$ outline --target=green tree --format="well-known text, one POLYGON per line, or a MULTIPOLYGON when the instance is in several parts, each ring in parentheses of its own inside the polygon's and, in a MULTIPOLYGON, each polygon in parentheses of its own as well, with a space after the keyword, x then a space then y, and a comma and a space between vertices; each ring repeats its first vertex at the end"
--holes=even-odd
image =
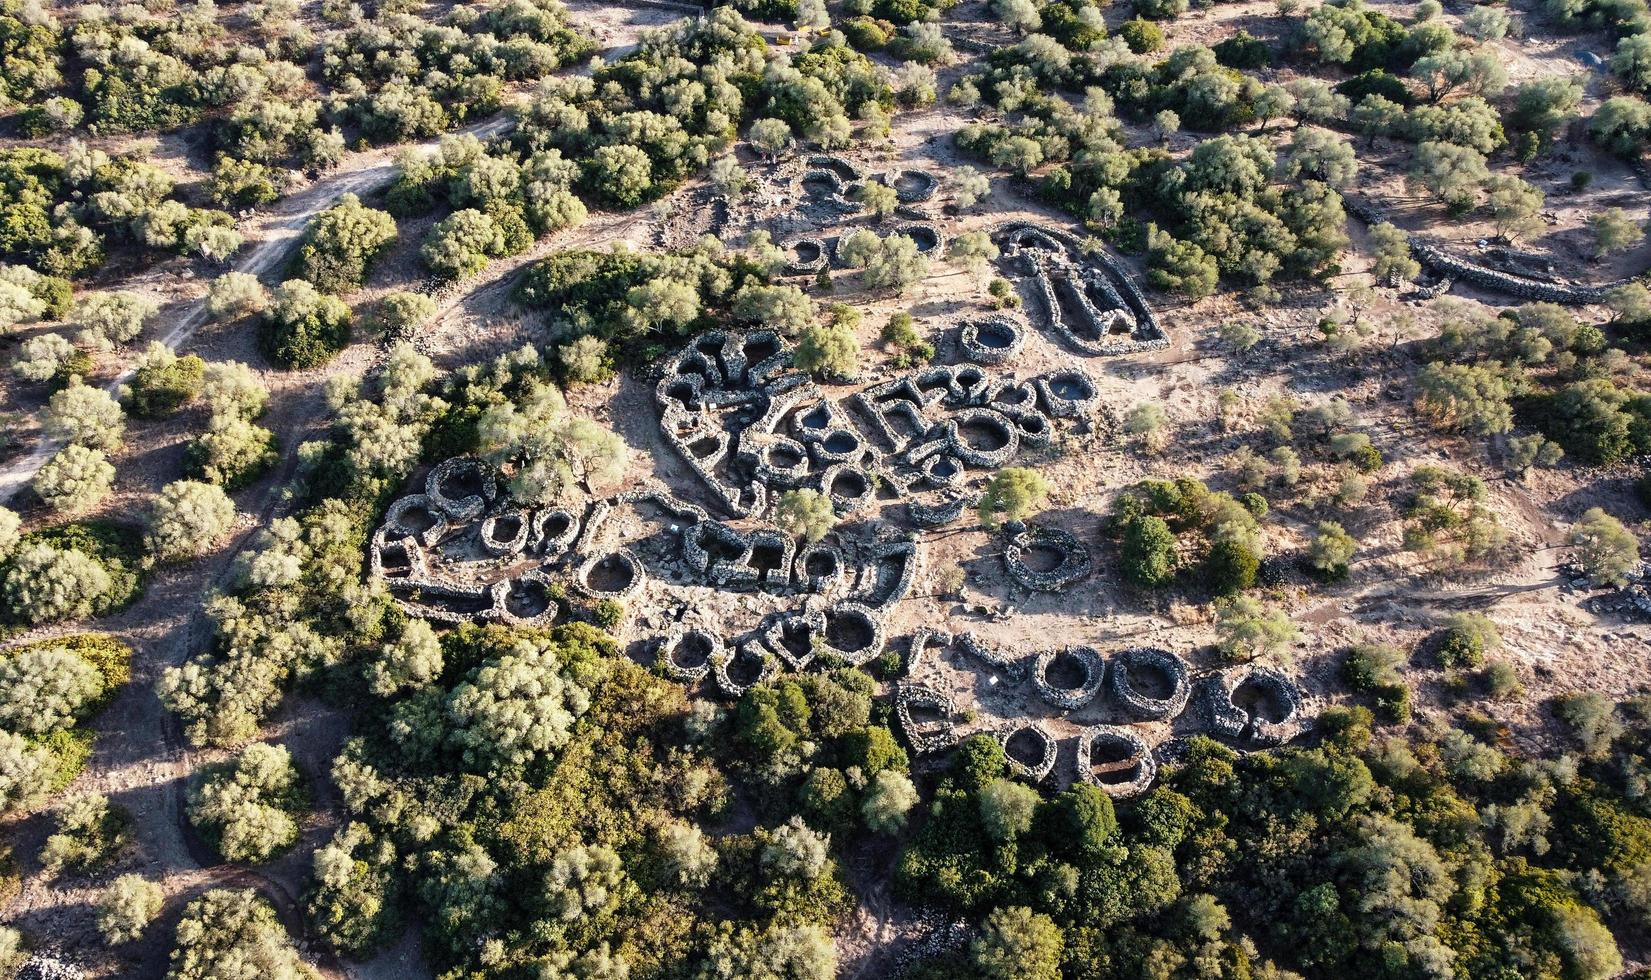
POLYGON ((1021 906, 996 909, 986 918, 981 935, 971 944, 970 957, 980 976, 989 980, 1059 980, 1064 941, 1062 931, 1050 917, 1021 906))
POLYGON ((1126 525, 1123 537, 1122 558, 1125 575, 1134 583, 1149 587, 1156 587, 1166 584, 1173 579, 1176 572, 1175 558, 1176 538, 1166 522, 1160 517, 1148 515, 1134 518, 1126 525))
POLYGON ((326 363, 347 345, 350 338, 351 316, 349 307, 336 297, 320 293, 309 282, 302 280, 287 280, 276 289, 273 301, 263 314, 263 341, 265 353, 278 365, 291 369, 308 369, 326 363))
POLYGON ((805 488, 787 491, 779 496, 775 506, 774 521, 779 527, 812 543, 819 541, 831 530, 837 520, 830 498, 820 491, 805 488))
POLYGON ((347 292, 360 287, 377 259, 396 242, 397 234, 396 223, 390 214, 363 206, 356 195, 347 193, 340 198, 338 204, 321 213, 311 222, 304 241, 293 259, 292 277, 309 281, 323 292, 335 294, 347 292))
POLYGON ((1041 507, 1048 496, 1049 486, 1041 473, 1034 469, 1025 467, 1006 467, 998 471, 987 481, 977 508, 981 522, 988 527, 996 527, 1000 521, 1021 521, 1041 507))
POLYGON ((199 394, 204 374, 204 363, 197 355, 187 355, 181 358, 159 341, 151 343, 139 360, 130 388, 130 400, 133 411, 139 416, 152 418, 166 415, 191 401, 199 394))
POLYGON ((803 328, 793 353, 793 363, 799 369, 817 377, 844 379, 852 379, 857 375, 860 347, 853 330, 839 323, 821 324, 815 323, 803 328))
POLYGON ((235 507, 221 486, 208 482, 181 480, 166 485, 153 501, 145 542, 154 556, 161 561, 175 561, 199 556, 214 547, 235 520, 235 507))
POLYGON ((1592 507, 1570 528, 1570 541, 1577 549, 1577 559, 1584 571, 1596 585, 1623 586, 1638 566, 1640 555, 1638 540, 1617 519, 1598 507, 1592 507))
POLYGON ((1272 653, 1282 653, 1296 641, 1299 632, 1284 612, 1269 609, 1258 600, 1247 596, 1236 596, 1216 601, 1216 628, 1218 649, 1226 659, 1236 662, 1250 662, 1272 653))

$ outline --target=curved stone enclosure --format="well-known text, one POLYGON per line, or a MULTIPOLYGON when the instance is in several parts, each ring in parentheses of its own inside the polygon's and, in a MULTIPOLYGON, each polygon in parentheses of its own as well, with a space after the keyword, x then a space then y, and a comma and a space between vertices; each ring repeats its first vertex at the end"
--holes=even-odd
POLYGON ((456 457, 445 461, 434 468, 427 478, 425 496, 433 507, 455 522, 473 521, 480 517, 497 495, 497 481, 492 467, 483 461, 473 457, 456 457))
POLYGON ((915 204, 929 200, 938 191, 940 184, 939 177, 926 169, 908 168, 889 172, 883 177, 883 182, 895 190, 900 204, 915 204))
POLYGON ((1058 757, 1058 747, 1055 739, 1042 725, 1028 724, 997 732, 996 736, 1003 747, 1009 768, 1018 776, 1032 782, 1040 782, 1052 773, 1058 757))
POLYGON ((1052 592, 1065 590, 1087 576, 1092 568, 1089 549, 1064 529, 1051 526, 1033 526, 1012 534, 1004 551, 1004 562, 1007 573, 1019 584, 1035 591, 1052 592))
POLYGON ((957 709, 951 698, 940 692, 920 685, 901 685, 894 694, 896 723, 916 754, 927 754, 948 749, 961 739, 956 724, 957 709))
POLYGON ((1047 704, 1065 711, 1075 711, 1089 704, 1100 690, 1106 676, 1106 666, 1096 650, 1086 646, 1076 646, 1042 651, 1034 659, 1033 681, 1038 694, 1047 704))
POLYGON ((1156 778, 1157 764, 1151 748, 1139 733, 1127 726, 1095 726, 1079 733, 1077 748, 1077 770, 1079 779, 1097 786, 1114 798, 1129 798, 1144 792, 1156 778))
POLYGON ((664 674, 674 680, 691 683, 704 678, 712 668, 713 659, 724 654, 721 637, 704 630, 672 628, 656 645, 656 663, 664 674))
POLYGON ((1109 673, 1109 687, 1112 697, 1136 717, 1147 720, 1162 720, 1178 715, 1185 709, 1191 691, 1189 667, 1182 658, 1160 648, 1138 647, 1122 651, 1113 658, 1109 673), (1154 674, 1159 681, 1158 690, 1149 686, 1149 680, 1154 674))
POLYGON ((1216 734, 1232 740, 1247 740, 1262 746, 1281 744, 1300 732, 1302 724, 1302 703, 1299 689, 1293 681, 1278 671, 1264 666, 1251 666, 1231 674, 1207 676, 1200 683, 1198 693, 1199 706, 1206 722, 1216 734), (1270 708, 1266 711, 1247 709, 1239 703, 1241 699, 1253 701, 1252 708, 1270 708), (1254 691, 1254 699, 1243 697, 1249 691, 1254 691))
POLYGON ((1020 319, 1003 314, 991 314, 983 317, 964 319, 959 326, 959 343, 964 356, 975 363, 996 365, 1008 362, 1018 356, 1026 342, 1026 328, 1020 319))
POLYGON ((1089 250, 1071 234, 1050 227, 1017 222, 1000 229, 996 235, 1002 251, 1000 262, 1028 278, 1042 318, 1056 335, 1073 348, 1090 356, 1111 356, 1140 353, 1169 346, 1169 338, 1130 272, 1103 248, 1089 250))

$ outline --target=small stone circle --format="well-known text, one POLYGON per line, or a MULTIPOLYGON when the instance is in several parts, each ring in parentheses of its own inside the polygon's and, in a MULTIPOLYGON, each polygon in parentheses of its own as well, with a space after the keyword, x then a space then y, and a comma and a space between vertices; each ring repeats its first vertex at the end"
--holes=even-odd
POLYGON ((1033 682, 1039 696, 1052 706, 1065 711, 1075 711, 1087 705, 1101 689, 1107 669, 1097 651, 1085 645, 1040 651, 1034 662, 1033 682), (1064 658, 1076 661, 1082 673, 1082 681, 1076 687, 1056 686, 1048 677, 1051 666, 1064 658))
POLYGON ((1190 672, 1185 660, 1160 648, 1139 647, 1124 650, 1114 656, 1109 673, 1109 693, 1136 716, 1146 720, 1161 720, 1180 714, 1186 706, 1190 692, 1190 672), (1170 692, 1162 697, 1154 698, 1142 693, 1136 682, 1136 675, 1144 671, 1158 671, 1170 684, 1170 692))
POLYGON ((1139 733, 1126 726, 1096 726, 1085 730, 1078 735, 1077 751, 1078 755, 1077 768, 1080 779, 1097 786, 1114 798, 1130 798, 1146 790, 1156 777, 1157 763, 1151 749, 1139 733), (1126 782, 1107 781, 1096 770, 1094 755, 1097 745, 1103 746, 1124 757, 1121 763, 1103 765, 1129 765, 1135 774, 1126 782))

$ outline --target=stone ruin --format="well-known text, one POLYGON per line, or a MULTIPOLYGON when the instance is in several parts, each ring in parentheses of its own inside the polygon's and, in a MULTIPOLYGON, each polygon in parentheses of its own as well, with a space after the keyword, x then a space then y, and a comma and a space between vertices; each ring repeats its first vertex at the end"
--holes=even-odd
POLYGON ((1028 223, 1012 223, 1000 229, 995 236, 1001 248, 1000 264, 1030 279, 1040 314, 1052 330, 1073 348, 1089 356, 1118 356, 1166 348, 1170 341, 1149 303, 1126 269, 1103 249, 1086 250, 1080 241, 1064 231, 1028 223))
MULTIPOLYGON (((956 650, 959 660, 986 675, 988 684, 1012 690, 1025 687, 1055 714, 1044 721, 1017 719, 1004 726, 979 727, 1002 743, 1012 770, 1033 782, 1053 777, 1064 738, 1056 732, 1070 729, 1075 758, 1074 776, 1120 798, 1136 795, 1152 785, 1160 758, 1179 750, 1179 735, 1155 747, 1136 723, 1169 723, 1176 732, 1196 728, 1244 747, 1276 746, 1303 729, 1301 694, 1293 682, 1277 671, 1255 666, 1207 674, 1195 684, 1189 663, 1171 651, 1149 647, 1126 648, 1106 657, 1090 646, 1069 646, 1019 654, 994 649, 974 635, 920 628, 911 636, 907 678, 927 673, 935 650, 956 650)), ((973 732, 950 698, 930 684, 907 679, 896 692, 896 721, 918 754, 945 751, 973 732)))
MULTIPOLYGON (((1535 278, 1490 268, 1470 261, 1418 236, 1408 236, 1407 243, 1414 258, 1438 277, 1440 281, 1419 290, 1427 298, 1444 295, 1456 280, 1530 302, 1550 302, 1563 305, 1598 305, 1617 283, 1596 287, 1535 278)), ((1347 211, 1368 225, 1374 225, 1385 220, 1380 209, 1368 202, 1349 196, 1344 201, 1347 211)))
POLYGON ((695 625, 671 622, 650 646, 661 673, 687 684, 706 681, 731 698, 782 669, 802 671, 816 664, 863 666, 887 649, 885 613, 909 593, 918 568, 919 551, 910 536, 880 521, 809 543, 773 527, 737 528, 659 489, 638 489, 576 507, 520 508, 499 491, 498 474, 483 460, 466 457, 447 461, 432 470, 422 491, 394 501, 370 541, 369 570, 407 613, 441 623, 473 621, 545 626, 566 620, 573 599, 626 601, 646 596, 648 608, 692 606, 696 600, 681 593, 697 589, 762 596, 745 622, 723 618, 695 625))
MULTIPOLYGON (((1049 446, 1060 420, 1084 417, 1093 409, 1097 389, 1085 373, 1072 367, 1021 381, 993 375, 978 365, 931 366, 874 384, 840 401, 826 398, 816 384, 789 367, 790 347, 771 331, 740 333, 714 330, 667 362, 654 392, 663 435, 734 517, 760 517, 786 489, 813 488, 827 495, 840 513, 853 513, 896 498, 904 501, 912 522, 929 528, 956 519, 970 503, 962 489, 969 470, 992 470, 1011 464, 1023 449, 1049 446)), ((1049 541, 1078 557, 1083 546, 1039 530, 1027 548, 1043 549, 1049 541)), ((1033 582, 1041 573, 1027 568, 1033 582)))
MULTIPOLYGON (((967 488, 971 476, 1012 464, 1024 451, 1050 447, 1062 426, 1093 414, 1099 389, 1077 365, 1022 379, 1011 372, 1030 330, 1016 313, 963 316, 953 324, 962 363, 932 366, 877 380, 845 398, 831 397, 793 366, 787 341, 769 330, 706 332, 659 365, 655 396, 661 433, 710 493, 717 514, 653 486, 575 505, 521 506, 507 498, 496 470, 477 458, 451 459, 432 469, 421 490, 394 501, 370 542, 370 570, 407 613, 437 621, 549 625, 569 618, 577 601, 622 600, 635 610, 627 627, 664 676, 732 698, 782 672, 869 664, 891 648, 887 615, 911 590, 922 552, 915 531, 952 524, 977 502, 967 488), (781 492, 806 487, 825 493, 838 513, 864 517, 810 543, 762 522, 781 492)), ((950 648, 997 684, 1025 692, 1055 715, 987 725, 1019 775, 1034 781, 1051 779, 1076 725, 1076 776, 1121 798, 1150 786, 1159 756, 1131 722, 1174 722, 1195 692, 1199 718, 1218 736, 1250 744, 1276 744, 1297 728, 1301 697, 1286 677, 1258 668, 1193 683, 1186 661, 1162 649, 1134 648, 1107 656, 1079 644, 1022 654, 998 650, 971 634, 920 628, 911 635, 905 679, 894 687, 894 721, 918 755, 943 752, 980 725, 948 693, 913 679, 936 647, 950 648)), ((1030 274, 1049 326, 1084 354, 1125 354, 1168 346, 1168 339, 1130 275, 1110 257, 1055 229, 1018 223, 999 230, 1004 264, 1030 274)), ((870 179, 841 157, 814 156, 799 179, 804 202, 794 220, 824 212, 829 223, 860 209, 846 197, 861 180, 880 179, 899 193, 896 227, 926 252, 942 252, 946 237, 920 205, 933 197, 940 181, 925 171, 899 170, 870 179)), ((1058 592, 1075 587, 1093 568, 1088 548, 1072 534, 1053 526, 1010 524, 1002 557, 1008 577, 1029 591, 1058 592)), ((838 262, 839 238, 812 231, 784 242, 792 276, 818 272, 838 262)))

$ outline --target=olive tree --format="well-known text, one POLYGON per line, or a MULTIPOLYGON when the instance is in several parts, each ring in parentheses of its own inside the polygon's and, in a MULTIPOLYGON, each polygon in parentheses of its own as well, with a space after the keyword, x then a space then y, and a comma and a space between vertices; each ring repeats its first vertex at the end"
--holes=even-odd
POLYGON ((490 258, 505 254, 507 243, 505 232, 490 215, 474 209, 462 209, 441 220, 431 230, 421 248, 421 255, 428 266, 437 273, 451 279, 463 278, 479 272, 490 258))
POLYGON ((485 772, 501 766, 521 766, 565 744, 573 724, 590 704, 590 693, 563 672, 564 666, 556 646, 544 640, 522 638, 506 653, 473 670, 447 697, 446 714, 453 727, 451 739, 470 767, 485 772))
POLYGON ((1421 265, 1412 255, 1407 234, 1389 222, 1382 222, 1370 227, 1369 236, 1374 258, 1372 273, 1378 283, 1392 285, 1410 281, 1420 274, 1421 265))
POLYGON ((1571 543, 1578 549, 1577 559, 1584 571, 1595 584, 1619 586, 1626 584, 1630 576, 1638 567, 1640 556, 1638 541, 1617 519, 1598 507, 1589 509, 1570 530, 1571 543))
POLYGON ((588 490, 615 482, 623 473, 628 454, 621 436, 591 420, 570 412, 561 393, 553 386, 531 382, 520 402, 506 402, 487 409, 478 421, 479 450, 491 462, 512 467, 509 488, 513 498, 527 505, 541 505, 563 497, 583 487, 588 490))
POLYGON ((251 419, 260 416, 268 402, 268 390, 254 369, 243 363, 234 361, 208 363, 203 372, 201 396, 214 417, 251 419))
POLYGON ((774 521, 779 527, 812 543, 821 540, 835 525, 837 518, 829 497, 818 490, 804 488, 787 491, 780 495, 775 507, 774 521))
POLYGON ((192 400, 199 394, 204 372, 204 363, 197 355, 180 356, 160 341, 152 341, 138 360, 132 382, 124 391, 135 415, 152 418, 166 415, 192 400))
POLYGON ((1298 635, 1297 629, 1283 612, 1268 609, 1256 598, 1241 595, 1218 600, 1216 607, 1216 628, 1219 650, 1227 660, 1249 662, 1272 653, 1281 653, 1294 643, 1298 635))
POLYGON ((1430 141, 1419 145, 1416 155, 1416 168, 1412 174, 1412 179, 1454 210, 1461 211, 1471 207, 1476 192, 1491 178, 1484 155, 1475 149, 1450 143, 1430 141))
POLYGON ((794 144, 794 139, 790 126, 783 120, 775 118, 761 118, 752 122, 748 130, 747 137, 752 147, 770 160, 776 159, 790 151, 794 144))
POLYGON ((5 562, 13 554, 21 540, 21 519, 14 511, 0 505, 0 563, 5 562))
POLYGON ((206 301, 208 311, 216 319, 233 319, 262 312, 268 305, 270 300, 269 293, 255 276, 242 272, 230 271, 220 276, 211 283, 206 301))
POLYGON ((1064 938, 1058 925, 1048 916, 1020 905, 995 910, 986 919, 981 934, 970 947, 970 958, 983 980, 1059 980, 1064 938))
POLYGON ((53 812, 54 833, 47 838, 40 857, 43 868, 50 874, 56 875, 65 871, 86 872, 104 867, 116 860, 131 843, 129 830, 130 816, 125 809, 111 803, 107 796, 97 793, 75 793, 62 800, 53 812))
POLYGON ((211 549, 230 527, 235 517, 235 507, 221 486, 208 482, 181 480, 166 485, 152 502, 148 528, 145 538, 148 548, 159 561, 173 561, 195 557, 211 549))
POLYGON ((1339 522, 1323 521, 1316 525, 1308 550, 1309 562, 1315 570, 1326 577, 1338 578, 1346 576, 1349 564, 1357 549, 1357 541, 1339 522))
POLYGON ((35 625, 89 616, 112 587, 112 580, 107 570, 95 560, 79 551, 71 549, 59 549, 42 541, 20 545, 0 578, 0 602, 9 618, 35 625))
POLYGON ((263 312, 264 351, 277 365, 293 369, 307 369, 326 363, 347 345, 350 337, 351 315, 349 307, 336 297, 319 292, 313 285, 301 278, 284 281, 276 290, 272 304, 263 312))
POLYGON ((420 619, 409 619, 395 640, 384 644, 378 657, 363 668, 369 691, 380 697, 389 697, 406 690, 416 690, 427 686, 436 680, 442 672, 444 661, 439 639, 428 622, 420 619))
POLYGON ((1597 257, 1623 252, 1636 246, 1646 237, 1643 226, 1629 218, 1621 208, 1609 208, 1589 215, 1585 221, 1594 237, 1594 252, 1597 257))
POLYGON ((91 367, 90 358, 85 355, 67 339, 56 333, 44 333, 30 337, 21 343, 11 366, 14 373, 23 380, 32 382, 63 381, 72 375, 82 373, 91 367))
POLYGON ((159 310, 159 306, 146 296, 126 291, 88 293, 76 302, 73 313, 75 322, 80 326, 79 341, 88 347, 107 348, 126 343, 137 337, 145 325, 159 310))
POLYGON ((190 821, 226 860, 244 863, 263 863, 296 842, 298 830, 293 814, 302 804, 302 787, 286 747, 255 742, 226 763, 209 769, 189 794, 188 813, 190 821))
POLYGON ((271 906, 253 890, 212 889, 189 903, 178 926, 176 944, 171 954, 168 980, 223 980, 228 977, 256 976, 260 980, 313 980, 316 972, 302 961, 271 906))
POLYGON ((403 340, 412 338, 422 326, 436 315, 438 308, 435 300, 424 294, 405 291, 397 291, 387 295, 379 302, 374 319, 379 330, 388 340, 403 340))
POLYGON ((57 762, 47 748, 18 734, 0 728, 0 815, 9 815, 30 809, 52 791, 54 778, 57 772, 57 762))
POLYGON ((960 166, 952 174, 949 181, 953 204, 959 209, 970 209, 990 194, 990 180, 972 166, 960 166))
POLYGON ((42 465, 31 481, 31 487, 47 506, 60 513, 70 514, 86 511, 98 505, 107 495, 113 486, 115 469, 102 450, 70 444, 55 454, 42 465))
POLYGON ((22 734, 40 736, 71 727, 83 718, 92 705, 105 693, 107 685, 103 674, 84 658, 67 649, 49 646, 28 648, 0 661, 0 727, 22 734))
POLYGON ((960 234, 952 240, 948 247, 948 259, 970 271, 978 271, 999 257, 999 250, 986 231, 974 231, 960 234))
POLYGON ((97 904, 97 926, 105 941, 111 945, 120 945, 141 938, 144 932, 159 914, 164 904, 164 890, 159 884, 148 880, 137 874, 125 874, 115 879, 104 892, 97 904))
POLYGON ((891 769, 884 769, 874 777, 861 805, 861 812, 868 829, 875 833, 896 833, 905 827, 908 815, 918 801, 918 794, 912 781, 907 774, 891 769))
POLYGON ((50 438, 95 449, 114 450, 121 445, 125 430, 124 414, 118 402, 104 390, 90 387, 74 377, 69 385, 51 396, 42 415, 42 426, 50 438))

